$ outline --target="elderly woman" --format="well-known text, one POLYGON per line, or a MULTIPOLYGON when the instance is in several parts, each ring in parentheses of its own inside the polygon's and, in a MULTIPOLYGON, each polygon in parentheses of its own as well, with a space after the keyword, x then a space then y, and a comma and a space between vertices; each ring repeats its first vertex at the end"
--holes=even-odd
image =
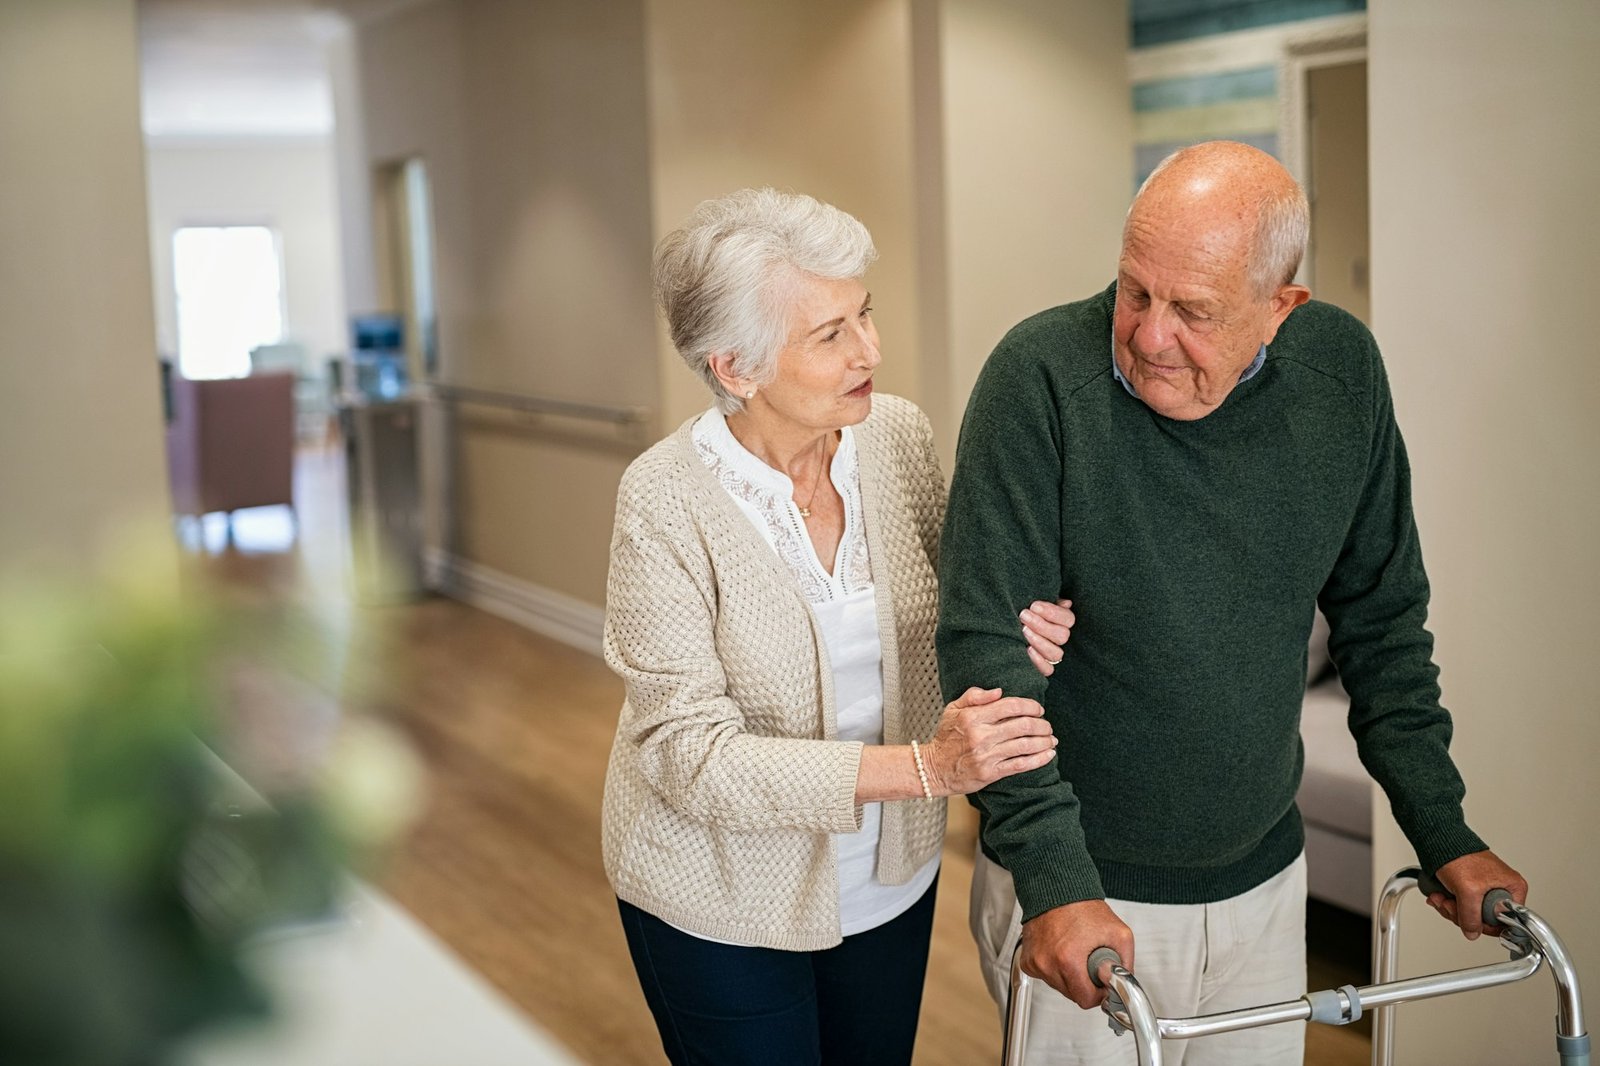
MULTIPOLYGON (((934 656, 935 562, 945 494, 926 417, 906 400, 874 394, 873 373, 882 358, 863 275, 876 252, 858 220, 805 196, 747 189, 703 204, 655 251, 655 289, 678 352, 711 389, 716 404, 635 460, 621 481, 612 546, 604 654, 627 688, 605 784, 603 854, 640 982, 673 1063, 909 1063, 927 959, 946 798, 1046 764, 1056 744, 1036 702, 975 689, 941 708, 934 656)), ((1074 620, 1066 604, 1039 604, 1021 618, 1035 666, 1048 675, 1074 620)))

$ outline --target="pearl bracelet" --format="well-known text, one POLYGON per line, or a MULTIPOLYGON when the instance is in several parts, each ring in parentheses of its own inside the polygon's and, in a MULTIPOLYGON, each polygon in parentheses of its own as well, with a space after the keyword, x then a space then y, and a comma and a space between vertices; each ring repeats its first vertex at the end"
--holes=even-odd
POLYGON ((918 741, 913 739, 911 745, 922 790, 925 799, 930 800, 934 799, 929 783, 923 759, 918 741))

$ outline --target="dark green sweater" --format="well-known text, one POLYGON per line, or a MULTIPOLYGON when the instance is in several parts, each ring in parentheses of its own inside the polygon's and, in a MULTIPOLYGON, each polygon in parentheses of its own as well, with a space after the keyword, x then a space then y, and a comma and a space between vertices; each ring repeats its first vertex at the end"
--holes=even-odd
POLYGON ((1012 329, 986 363, 964 416, 941 552, 940 672, 947 700, 975 684, 1041 700, 1060 742, 1057 759, 1044 768, 997 782, 976 795, 984 852, 1011 871, 1026 919, 1060 904, 1104 896, 1160 904, 1222 900, 1257 886, 1292 862, 1304 844, 1294 800, 1304 760, 1298 729, 1314 606, 1320 603, 1332 627, 1331 653, 1352 700, 1349 722, 1365 766, 1386 791, 1399 824, 1429 869, 1485 846, 1463 821, 1461 780, 1449 756, 1450 717, 1442 707, 1425 619, 1429 592, 1411 509, 1408 467, 1377 345, 1359 321, 1330 305, 1309 302, 1287 317, 1260 371, 1204 419, 1185 423, 1158 415, 1128 393, 1110 372, 1114 286, 1095 297, 1040 313, 1012 329), (1018 612, 1034 600, 1071 597, 1078 619, 1060 667, 1048 682, 1026 661, 1018 612))

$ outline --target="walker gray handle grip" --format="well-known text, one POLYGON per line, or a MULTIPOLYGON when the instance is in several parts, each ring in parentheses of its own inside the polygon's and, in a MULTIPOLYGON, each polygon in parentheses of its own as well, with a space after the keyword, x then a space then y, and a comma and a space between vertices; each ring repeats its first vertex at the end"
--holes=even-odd
MULTIPOLYGON (((1499 904, 1515 902, 1509 891, 1503 888, 1494 888, 1485 893, 1482 903, 1482 918, 1485 926, 1492 927, 1498 924, 1497 913, 1499 904)), ((1455 896, 1432 875, 1426 872, 1420 872, 1417 880, 1418 888, 1424 895, 1441 894, 1453 900, 1455 896)))
POLYGON ((1123 966, 1122 959, 1116 950, 1108 946, 1102 946, 1097 948, 1088 956, 1087 965, 1091 980, 1096 987, 1105 987, 1098 975, 1103 963, 1108 962, 1115 966, 1123 966))

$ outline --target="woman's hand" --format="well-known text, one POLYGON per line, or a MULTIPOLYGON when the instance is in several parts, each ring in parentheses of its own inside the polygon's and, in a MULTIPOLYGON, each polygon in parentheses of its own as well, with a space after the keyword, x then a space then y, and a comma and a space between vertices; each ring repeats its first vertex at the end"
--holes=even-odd
POLYGON ((971 688, 946 708, 933 738, 921 747, 931 790, 936 797, 971 793, 999 779, 1045 765, 1054 755, 1057 742, 1038 702, 1020 697, 1002 697, 1001 690, 971 688))
POLYGON ((1028 646, 1027 653, 1030 660, 1043 676, 1050 677, 1061 660, 1075 619, 1070 600, 1063 599, 1053 603, 1038 600, 1019 614, 1028 646))

